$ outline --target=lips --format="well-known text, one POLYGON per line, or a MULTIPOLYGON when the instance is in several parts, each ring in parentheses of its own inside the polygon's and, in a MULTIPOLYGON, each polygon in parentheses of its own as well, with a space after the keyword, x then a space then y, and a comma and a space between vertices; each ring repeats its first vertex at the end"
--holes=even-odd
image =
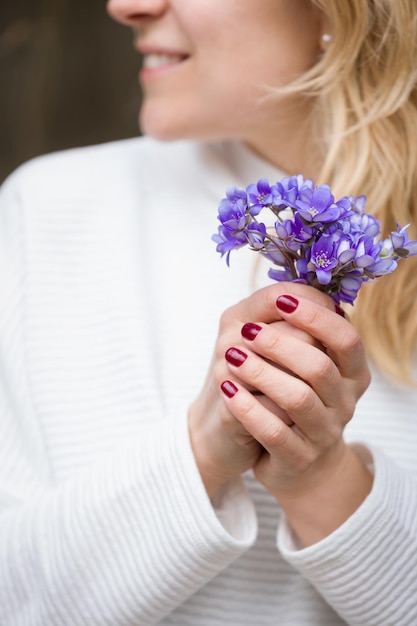
POLYGON ((178 64, 186 59, 188 55, 179 54, 175 53, 157 52, 150 52, 146 53, 143 53, 143 69, 154 69, 170 65, 178 64))

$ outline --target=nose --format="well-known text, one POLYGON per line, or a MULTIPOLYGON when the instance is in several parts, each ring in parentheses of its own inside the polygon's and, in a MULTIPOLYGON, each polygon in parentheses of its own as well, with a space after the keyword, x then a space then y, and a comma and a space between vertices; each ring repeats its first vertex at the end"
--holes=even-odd
POLYGON ((131 26, 135 26, 139 22, 145 19, 159 17, 167 10, 168 0, 107 0, 107 12, 114 20, 124 25, 131 26))

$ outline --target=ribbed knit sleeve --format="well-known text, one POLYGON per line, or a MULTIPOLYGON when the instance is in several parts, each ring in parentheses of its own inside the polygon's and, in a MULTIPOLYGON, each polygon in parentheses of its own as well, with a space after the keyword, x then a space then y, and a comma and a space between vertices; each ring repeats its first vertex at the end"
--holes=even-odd
POLYGON ((254 509, 241 483, 231 483, 216 511, 208 499, 195 463, 189 440, 185 412, 150 424, 146 422, 131 436, 119 439, 111 451, 101 454, 96 462, 82 465, 63 481, 56 481, 49 460, 49 451, 32 397, 33 380, 27 369, 27 330, 31 323, 26 317, 25 303, 28 287, 26 278, 25 226, 21 219, 18 187, 12 182, 5 185, 0 196, 0 593, 0 623, 5 626, 102 625, 152 624, 170 612, 232 562, 253 543, 256 533, 256 521, 254 509))
POLYGON ((410 626, 417 623, 417 485, 407 472, 377 450, 372 450, 375 478, 372 491, 363 504, 344 525, 324 540, 310 547, 298 550, 290 529, 285 521, 281 525, 278 535, 278 546, 284 558, 312 583, 333 609, 351 626, 410 626))
POLYGON ((147 432, 143 442, 127 445, 111 458, 82 473, 60 488, 47 490, 3 511, 0 520, 0 621, 3 625, 49 624, 151 624, 170 612, 242 553, 254 539, 256 525, 252 511, 239 488, 227 498, 227 505, 234 512, 234 536, 222 526, 199 485, 192 459, 183 444, 184 433, 174 428, 167 432, 147 432))

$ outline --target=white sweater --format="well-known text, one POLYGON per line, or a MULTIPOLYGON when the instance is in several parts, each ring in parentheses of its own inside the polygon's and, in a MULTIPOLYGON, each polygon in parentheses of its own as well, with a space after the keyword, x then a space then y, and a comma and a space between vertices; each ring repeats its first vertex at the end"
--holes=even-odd
POLYGON ((217 205, 228 185, 253 183, 262 175, 276 181, 281 174, 237 144, 160 144, 149 139, 137 139, 43 157, 24 165, 4 184, 0 194, 0 620, 1 626, 122 626, 160 623, 181 626, 336 626, 340 624, 375 626, 416 626, 417 620, 417 391, 397 389, 377 374, 346 434, 372 451, 375 480, 373 491, 357 512, 330 537, 306 549, 298 549, 274 499, 247 474, 244 487, 239 480, 230 483, 212 504, 206 495, 189 444, 185 411, 203 383, 215 338, 220 312, 249 293, 254 257, 251 252, 238 251, 229 270, 218 256, 210 237, 217 227, 217 205))

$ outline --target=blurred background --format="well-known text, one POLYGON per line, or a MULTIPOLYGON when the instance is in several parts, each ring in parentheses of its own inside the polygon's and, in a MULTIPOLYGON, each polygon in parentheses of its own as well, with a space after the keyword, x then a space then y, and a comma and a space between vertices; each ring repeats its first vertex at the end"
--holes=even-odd
POLYGON ((46 152, 139 135, 137 120, 140 98, 138 82, 139 58, 133 49, 130 31, 112 21, 106 14, 104 0, 1 0, 0 5, 0 183, 17 166, 30 158, 46 152))

